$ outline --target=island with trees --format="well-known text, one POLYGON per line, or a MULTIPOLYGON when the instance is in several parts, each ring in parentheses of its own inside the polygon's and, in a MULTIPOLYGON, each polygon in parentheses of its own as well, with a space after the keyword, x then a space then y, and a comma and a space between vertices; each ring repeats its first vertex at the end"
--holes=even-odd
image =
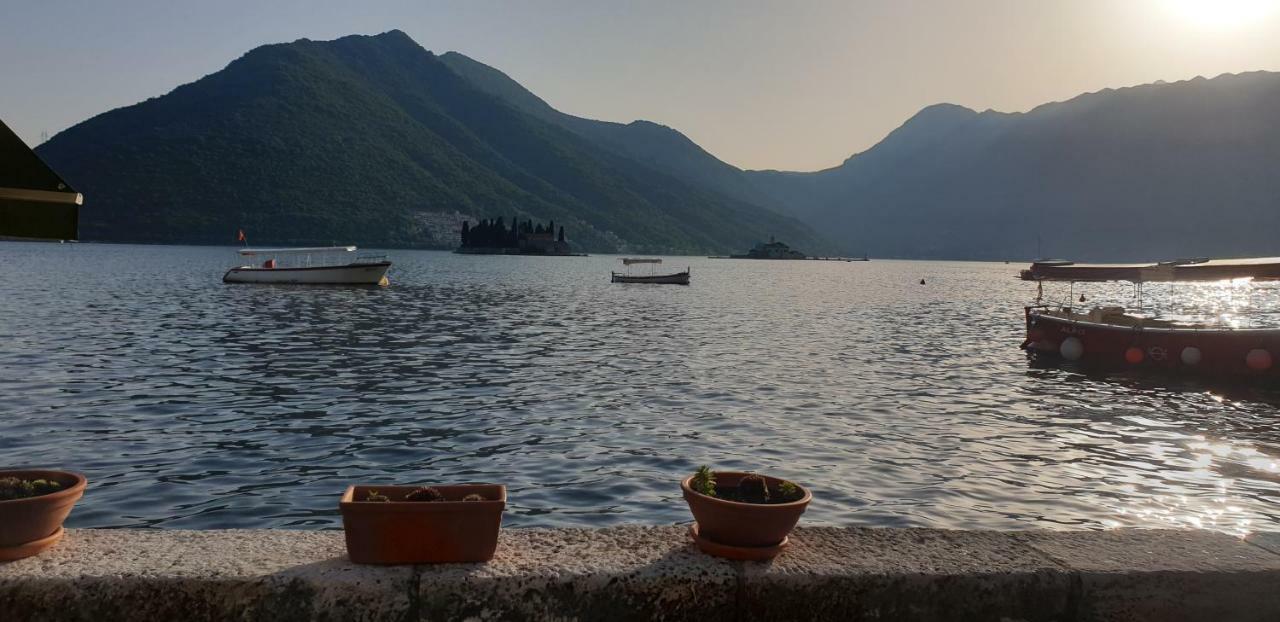
POLYGON ((806 259, 807 257, 804 253, 791 249, 787 244, 777 241, 771 235, 769 243, 762 243, 758 244, 744 255, 731 255, 731 258, 742 259, 806 259))
POLYGON ((555 223, 551 221, 546 225, 529 220, 523 222, 513 219, 509 228, 500 216, 497 220, 483 219, 474 227, 467 221, 463 221, 461 233, 461 244, 455 252, 463 254, 501 254, 571 256, 585 256, 571 252, 571 247, 566 240, 563 225, 557 230, 555 223))
POLYGON ((853 261, 870 261, 865 254, 862 258, 856 258, 833 256, 809 256, 802 252, 795 250, 771 236, 768 243, 758 243, 745 254, 737 254, 726 257, 720 256, 713 256, 710 258, 752 259, 777 260, 810 260, 855 262, 853 261))

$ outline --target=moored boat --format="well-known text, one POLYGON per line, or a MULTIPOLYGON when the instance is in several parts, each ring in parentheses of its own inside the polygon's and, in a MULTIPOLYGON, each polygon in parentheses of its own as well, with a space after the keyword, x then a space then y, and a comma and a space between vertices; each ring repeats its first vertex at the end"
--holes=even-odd
MULTIPOLYGON (((678 284, 687 286, 690 282, 690 271, 688 267, 682 272, 667 274, 651 274, 640 275, 628 273, 611 272, 611 282, 616 283, 678 284)), ((663 260, 655 258, 622 258, 624 265, 629 266, 635 264, 660 264, 663 260)))
POLYGON ((249 264, 229 269, 222 280, 228 283, 303 284, 329 285, 344 284, 369 285, 388 285, 386 274, 392 263, 381 255, 362 255, 350 260, 350 254, 357 252, 356 246, 338 246, 334 247, 239 249, 241 257, 251 257, 255 260, 266 258, 260 265, 249 264))
MULTIPOLYGON (((1114 306, 1095 307, 1084 313, 1067 304, 1043 304, 1039 295, 1036 304, 1025 306, 1026 337, 1021 347, 1033 356, 1069 360, 1089 367, 1168 371, 1198 376, 1231 377, 1272 381, 1280 379, 1280 328, 1243 328, 1199 322, 1172 321, 1114 306)), ((1127 281, 1134 284, 1140 307, 1143 282, 1211 281, 1242 278, 1273 280, 1280 274, 1280 258, 1225 260, 1200 260, 1147 264, 1076 264, 1060 261, 1038 262, 1022 272, 1022 279, 1042 281, 1086 282, 1127 281)))

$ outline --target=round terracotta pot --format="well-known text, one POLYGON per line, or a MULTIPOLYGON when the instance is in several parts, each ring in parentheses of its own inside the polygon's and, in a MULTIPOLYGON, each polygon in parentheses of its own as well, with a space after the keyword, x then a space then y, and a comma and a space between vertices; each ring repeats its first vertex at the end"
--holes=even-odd
MULTIPOLYGON (((812 499, 812 493, 806 488, 797 484, 803 494, 799 500, 776 504, 759 504, 730 501, 701 494, 689 487, 693 476, 688 476, 681 483, 683 494, 698 525, 699 533, 705 538, 721 544, 745 547, 765 547, 778 545, 794 527, 812 499)), ((717 488, 734 488, 746 472, 715 472, 717 488)), ((775 490, 784 480, 763 475, 771 491, 775 490)))
POLYGON ((56 534, 60 534, 62 525, 74 505, 83 495, 87 482, 85 475, 64 471, 31 469, 27 470, 0 470, 0 477, 16 477, 22 479, 43 479, 56 481, 64 486, 62 490, 44 495, 22 499, 0 501, 0 559, 16 559, 33 555, 57 542, 58 538, 50 538, 56 534), (44 546, 31 546, 41 540, 47 541, 44 546))

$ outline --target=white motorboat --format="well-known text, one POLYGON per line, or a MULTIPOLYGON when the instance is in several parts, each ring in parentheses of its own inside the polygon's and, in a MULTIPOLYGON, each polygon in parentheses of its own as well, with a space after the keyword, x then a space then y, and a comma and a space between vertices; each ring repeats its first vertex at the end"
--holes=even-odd
POLYGON ((253 259, 254 263, 228 269, 222 281, 229 283, 311 284, 343 284, 388 285, 386 274, 392 263, 382 255, 361 255, 351 259, 351 254, 357 251, 356 246, 338 246, 334 247, 239 249, 240 256, 253 259))

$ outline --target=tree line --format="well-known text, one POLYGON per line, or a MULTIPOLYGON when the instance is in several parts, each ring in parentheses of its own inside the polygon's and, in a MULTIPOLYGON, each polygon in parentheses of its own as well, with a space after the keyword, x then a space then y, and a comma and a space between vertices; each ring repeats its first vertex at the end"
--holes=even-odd
MULTIPOLYGON (((467 220, 463 222, 461 233, 461 242, 463 247, 487 247, 498 248, 519 246, 519 241, 532 235, 543 236, 556 232, 556 227, 553 220, 546 225, 529 220, 522 222, 513 219, 510 228, 506 226, 503 217, 495 220, 483 219, 473 228, 467 220)), ((565 233, 562 225, 558 231, 557 241, 565 242, 565 233)))

